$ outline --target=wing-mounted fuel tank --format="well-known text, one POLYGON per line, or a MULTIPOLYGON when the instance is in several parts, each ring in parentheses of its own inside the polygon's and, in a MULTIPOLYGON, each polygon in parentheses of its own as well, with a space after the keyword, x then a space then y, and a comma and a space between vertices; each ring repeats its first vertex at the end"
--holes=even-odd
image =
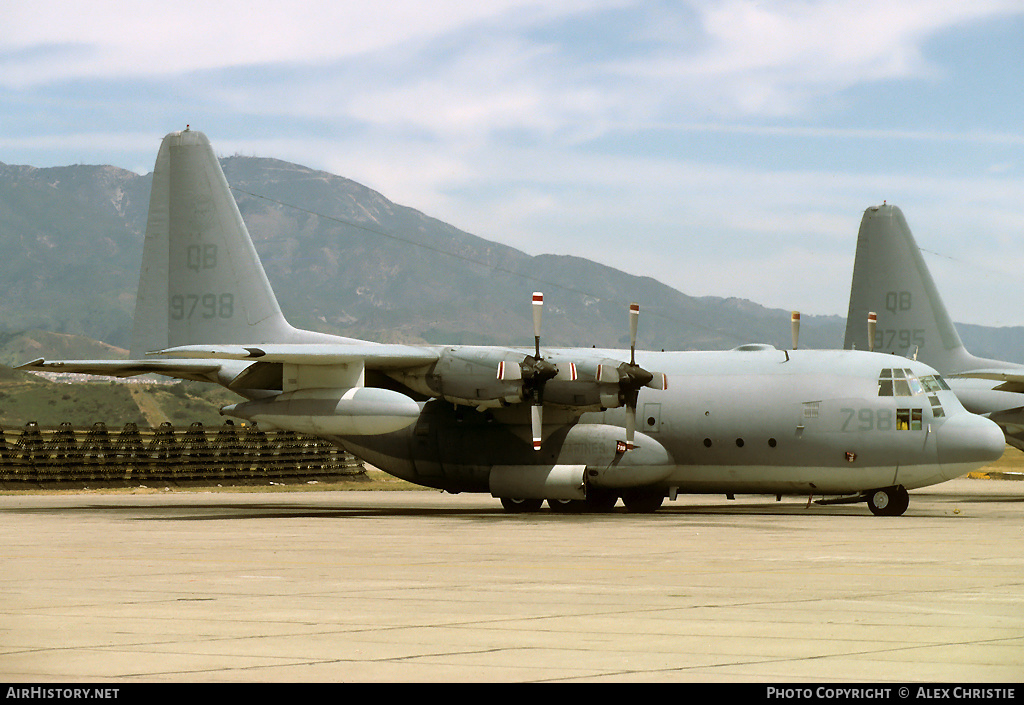
POLYGON ((245 402, 222 408, 222 414, 250 420, 271 427, 281 428, 314 435, 344 436, 353 435, 381 435, 400 430, 414 423, 420 415, 420 405, 407 396, 392 390, 364 387, 346 389, 302 389, 283 393, 270 398, 245 402))

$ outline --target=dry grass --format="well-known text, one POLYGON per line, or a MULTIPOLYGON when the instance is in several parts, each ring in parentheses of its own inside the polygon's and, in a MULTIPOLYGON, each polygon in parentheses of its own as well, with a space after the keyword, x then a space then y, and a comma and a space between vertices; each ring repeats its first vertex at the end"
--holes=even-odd
POLYGON ((1002 479, 1024 479, 1024 452, 1007 445, 1001 458, 995 462, 983 468, 976 472, 969 474, 969 477, 975 478, 998 477, 1002 479), (1010 477, 1002 478, 1006 475, 1019 475, 1019 478, 1014 478, 1010 477))

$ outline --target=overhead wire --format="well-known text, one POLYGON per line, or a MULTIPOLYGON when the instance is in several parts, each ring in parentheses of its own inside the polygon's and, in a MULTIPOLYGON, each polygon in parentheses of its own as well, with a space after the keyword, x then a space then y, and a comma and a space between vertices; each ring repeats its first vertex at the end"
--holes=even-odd
MULTIPOLYGON (((612 302, 627 306, 632 302, 601 295, 498 265, 447 250, 437 246, 403 237, 399 235, 342 218, 333 216, 234 186, 229 186, 230 190, 259 199, 372 234, 417 247, 511 276, 521 278, 548 287, 554 287, 573 294, 612 302)), ((714 328, 692 321, 684 321, 666 314, 656 309, 645 309, 645 314, 679 325, 685 325, 741 342, 751 342, 728 331, 714 328)))

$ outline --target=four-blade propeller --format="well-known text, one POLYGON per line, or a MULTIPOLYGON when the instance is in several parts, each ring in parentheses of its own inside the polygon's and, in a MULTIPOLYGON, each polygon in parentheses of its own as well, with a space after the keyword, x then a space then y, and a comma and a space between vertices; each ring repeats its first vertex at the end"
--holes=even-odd
POLYGON ((629 310, 630 340, 630 363, 622 363, 615 367, 603 364, 598 367, 597 382, 602 383, 618 383, 621 404, 626 407, 626 438, 624 450, 632 450, 635 446, 634 441, 635 435, 636 413, 639 391, 643 387, 661 390, 667 389, 667 377, 661 373, 652 373, 636 364, 635 352, 639 313, 639 303, 632 303, 629 310))
POLYGON ((499 363, 497 378, 503 381, 523 380, 523 397, 531 402, 531 422, 533 449, 539 451, 541 447, 544 385, 551 379, 574 381, 578 378, 575 363, 570 363, 562 368, 542 357, 540 349, 540 337, 543 303, 543 293, 533 292, 533 321, 535 344, 535 356, 528 356, 519 364, 504 362, 499 363))

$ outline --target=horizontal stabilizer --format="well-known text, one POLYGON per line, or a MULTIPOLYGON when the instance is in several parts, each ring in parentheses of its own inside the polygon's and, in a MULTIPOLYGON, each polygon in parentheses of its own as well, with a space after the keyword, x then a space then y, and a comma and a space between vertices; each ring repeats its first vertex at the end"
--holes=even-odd
POLYGON ((1000 382, 1003 383, 993 388, 996 391, 1024 393, 1024 370, 1015 371, 992 369, 982 369, 950 375, 946 375, 951 379, 962 378, 982 379, 1000 382))
POLYGON ((18 366, 17 369, 28 371, 39 371, 96 375, 124 378, 147 374, 158 374, 175 378, 197 381, 215 382, 223 365, 209 360, 168 360, 164 359, 138 360, 84 360, 50 361, 41 358, 18 366))

